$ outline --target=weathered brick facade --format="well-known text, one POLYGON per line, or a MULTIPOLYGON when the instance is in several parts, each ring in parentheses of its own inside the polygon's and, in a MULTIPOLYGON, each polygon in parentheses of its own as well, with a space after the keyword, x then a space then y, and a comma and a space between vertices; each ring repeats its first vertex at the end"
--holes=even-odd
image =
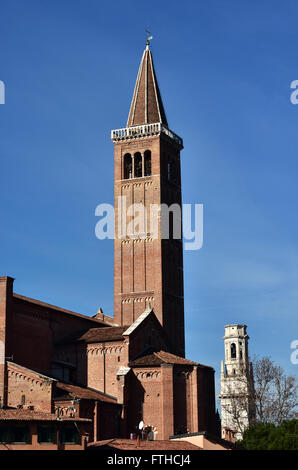
POLYGON ((41 411, 47 413, 51 413, 53 410, 53 386, 56 384, 54 380, 11 362, 7 362, 7 387, 8 391, 7 396, 7 403, 8 407, 17 408, 20 404, 25 410, 33 406, 36 411, 41 411))
MULTIPOLYGON (((185 348, 184 341, 184 310, 183 287, 183 266, 182 245, 180 240, 172 239, 161 239, 161 223, 159 219, 158 237, 154 238, 149 233, 143 237, 115 239, 115 263, 114 304, 115 320, 120 325, 131 324, 142 313, 149 302, 153 307, 159 320, 164 327, 170 349, 180 355, 184 355, 185 348)), ((120 234, 120 228, 116 225, 119 218, 119 197, 125 198, 127 208, 134 203, 145 205, 147 217, 147 227, 150 227, 150 205, 177 204, 181 207, 181 188, 179 182, 174 183, 167 178, 167 165, 169 157, 175 162, 180 176, 180 150, 178 144, 168 142, 167 137, 159 136, 144 139, 115 142, 115 193, 116 233, 120 234), (139 153, 143 155, 147 151, 151 152, 151 167, 152 175, 140 178, 124 179, 124 171, 123 164, 125 155, 139 153)), ((130 217, 128 214, 126 221, 128 225, 130 217)))

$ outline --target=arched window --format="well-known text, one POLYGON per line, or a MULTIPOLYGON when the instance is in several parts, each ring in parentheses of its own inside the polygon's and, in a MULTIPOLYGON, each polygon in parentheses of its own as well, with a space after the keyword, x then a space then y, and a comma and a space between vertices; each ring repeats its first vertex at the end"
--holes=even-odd
POLYGON ((232 343, 231 346, 231 358, 234 359, 236 358, 236 347, 235 343, 232 343))
POLYGON ((142 177, 142 157, 140 153, 138 151, 134 156, 134 176, 135 178, 142 177))
POLYGON ((132 158, 130 154, 126 154, 124 157, 124 179, 131 179, 132 177, 132 158))
POLYGON ((144 176, 151 176, 151 153, 148 149, 144 154, 144 176))

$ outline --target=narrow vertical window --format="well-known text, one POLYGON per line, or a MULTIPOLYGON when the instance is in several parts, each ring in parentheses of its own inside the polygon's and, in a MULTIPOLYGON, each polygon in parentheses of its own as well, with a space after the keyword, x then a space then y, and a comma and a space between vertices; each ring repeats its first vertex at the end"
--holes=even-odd
POLYGON ((124 157, 124 179, 131 179, 132 177, 132 158, 130 154, 126 154, 124 157))
POLYGON ((168 181, 171 181, 171 162, 168 162, 168 181))
POLYGON ((231 346, 231 358, 234 359, 236 358, 236 347, 235 343, 232 343, 231 346))
POLYGON ((135 178, 142 177, 142 157, 140 153, 138 151, 134 156, 134 176, 135 178))
POLYGON ((144 176, 151 176, 151 152, 147 150, 144 154, 144 176))
POLYGON ((168 162, 168 181, 170 181, 174 183, 177 183, 177 166, 175 161, 171 159, 169 159, 168 162))

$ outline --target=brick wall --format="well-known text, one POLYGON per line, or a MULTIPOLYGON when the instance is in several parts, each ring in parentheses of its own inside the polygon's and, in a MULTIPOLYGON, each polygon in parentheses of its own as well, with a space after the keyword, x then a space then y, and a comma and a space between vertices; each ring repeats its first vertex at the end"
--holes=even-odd
POLYGON ((0 277, 0 404, 5 406, 7 398, 6 376, 6 372, 5 361, 6 357, 11 354, 11 350, 8 338, 8 334, 10 326, 11 307, 12 301, 13 283, 13 279, 8 277, 0 277))
MULTIPOLYGON (((157 240, 149 236, 135 240, 129 237, 122 239, 116 238, 114 244, 114 309, 116 323, 123 325, 130 324, 146 309, 146 303, 150 301, 160 322, 164 326, 169 342, 171 351, 180 355, 184 355, 184 311, 183 288, 183 267, 182 244, 175 240, 161 240, 161 227, 159 218, 158 226, 159 234, 157 240)), ((133 203, 140 203, 147 207, 147 219, 150 224, 150 204, 175 203, 181 205, 180 170, 180 150, 176 143, 162 135, 115 143, 115 206, 116 236, 120 231, 118 224, 118 196, 126 196, 127 207, 133 203), (151 153, 151 176, 129 179, 124 179, 124 157, 127 153, 133 156, 137 151, 143 154, 148 149, 151 153), (175 183, 168 180, 168 161, 174 162, 177 169, 175 183)), ((127 215, 126 223, 132 218, 127 215)), ((147 227, 147 235, 151 229, 147 227)))
POLYGON ((14 296, 12 300, 12 304, 10 312, 10 318, 11 324, 9 330, 8 341, 10 341, 10 354, 13 355, 13 361, 24 366, 40 372, 47 375, 51 375, 51 360, 54 353, 53 346, 54 342, 73 332, 99 326, 102 324, 91 319, 65 313, 61 310, 39 304, 38 302, 31 302, 14 296))
POLYGON ((112 341, 114 342, 96 343, 89 344, 87 349, 88 361, 87 385, 92 388, 94 388, 110 395, 117 397, 117 373, 121 365, 127 365, 128 357, 128 348, 124 341, 112 341))
POLYGON ((7 363, 7 379, 8 389, 7 402, 8 406, 16 408, 19 405, 23 404, 23 408, 27 408, 29 406, 34 406, 34 411, 41 411, 47 413, 51 413, 53 409, 53 405, 52 403, 54 382, 47 378, 12 363, 7 363))
POLYGON ((97 422, 98 430, 97 440, 105 439, 114 438, 120 435, 121 429, 121 406, 108 403, 104 403, 98 402, 97 418, 97 422))
POLYGON ((128 435, 132 432, 136 432, 136 428, 142 418, 146 426, 149 425, 155 428, 158 433, 156 438, 161 439, 163 426, 162 403, 162 375, 160 367, 146 367, 142 368, 134 368, 131 373, 130 377, 129 386, 128 413, 128 422, 127 431, 128 435))
POLYGON ((55 359, 64 362, 73 364, 75 367, 73 376, 73 380, 79 383, 116 397, 118 393, 117 378, 117 372, 121 366, 127 366, 128 362, 128 346, 127 342, 123 337, 123 341, 113 341, 102 343, 78 344, 62 345, 56 348, 55 353, 55 359))
POLYGON ((150 315, 142 322, 142 326, 138 328, 130 335, 129 340, 129 360, 133 360, 136 356, 145 350, 148 346, 152 346, 158 350, 160 349, 167 350, 167 346, 166 342, 165 333, 160 324, 155 317, 155 315, 150 315))
POLYGON ((215 399, 214 376, 214 370, 210 368, 202 368, 198 367, 198 379, 197 383, 198 397, 198 420, 199 422, 198 427, 199 427, 198 431, 207 431, 213 434, 217 433, 216 421, 215 412, 215 399))

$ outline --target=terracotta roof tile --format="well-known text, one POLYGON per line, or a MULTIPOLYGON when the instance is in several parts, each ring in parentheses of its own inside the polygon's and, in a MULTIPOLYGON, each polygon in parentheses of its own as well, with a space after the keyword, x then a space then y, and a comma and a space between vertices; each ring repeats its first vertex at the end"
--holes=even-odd
POLYGON ((148 353, 141 356, 130 362, 129 366, 135 367, 133 366, 151 365, 160 365, 165 363, 181 365, 197 365, 197 363, 175 355, 161 350, 162 351, 149 351, 148 353))
POLYGON ((81 318, 94 323, 95 324, 101 324, 105 325, 103 321, 94 317, 78 313, 62 308, 31 298, 27 297, 14 293, 13 295, 14 299, 41 306, 42 307, 60 312, 61 313, 69 314, 73 316, 81 318))
POLYGON ((180 365, 197 365, 197 363, 195 362, 184 358, 165 351, 159 351, 155 353, 163 362, 175 364, 180 365))
POLYGON ((206 368, 213 370, 213 367, 203 365, 198 363, 179 356, 173 354, 162 350, 160 351, 155 351, 149 350, 148 352, 132 361, 129 364, 130 367, 146 366, 166 364, 181 365, 191 365, 206 368))
POLYGON ((89 444, 88 450, 97 451, 113 449, 125 450, 129 451, 146 450, 180 450, 202 450, 201 448, 195 445, 185 441, 156 440, 154 441, 141 441, 138 447, 136 440, 122 439, 109 439, 111 440, 98 441, 94 443, 89 444))
POLYGON ((22 373, 27 373, 30 375, 32 375, 44 381, 51 382, 56 382, 56 379, 45 375, 33 370, 19 364, 9 361, 7 361, 7 366, 8 370, 16 370, 24 372, 22 373))
POLYGON ((56 387, 56 392, 54 400, 57 400, 65 398, 71 398, 88 399, 111 403, 118 403, 116 398, 99 391, 90 388, 84 387, 78 386, 80 385, 69 384, 61 382, 57 382, 56 387), (61 392, 64 392, 62 396, 61 392))
POLYGON ((130 361, 129 366, 131 367, 155 365, 158 366, 162 364, 164 362, 159 358, 154 354, 154 353, 139 357, 132 361, 130 361))
MULTIPOLYGON (((37 411, 25 409, 0 409, 0 422, 3 421, 57 421, 57 417, 56 414, 44 413, 37 411)), ((69 418, 63 417, 62 421, 86 421, 88 422, 93 420, 84 418, 69 418)))
POLYGON ((156 123, 164 123, 167 127, 167 120, 162 101, 153 63, 152 55, 150 50, 147 47, 143 54, 140 65, 134 92, 127 123, 127 127, 145 124, 156 123))
POLYGON ((118 326, 116 327, 105 327, 91 328, 87 330, 81 330, 73 333, 67 336, 63 339, 58 342, 58 344, 64 344, 78 342, 91 343, 111 341, 124 340, 123 333, 129 326, 118 326))
POLYGON ((146 308, 144 312, 140 315, 138 317, 123 333, 123 335, 128 336, 136 330, 139 326, 149 315, 153 314, 153 312, 152 308, 146 308))

